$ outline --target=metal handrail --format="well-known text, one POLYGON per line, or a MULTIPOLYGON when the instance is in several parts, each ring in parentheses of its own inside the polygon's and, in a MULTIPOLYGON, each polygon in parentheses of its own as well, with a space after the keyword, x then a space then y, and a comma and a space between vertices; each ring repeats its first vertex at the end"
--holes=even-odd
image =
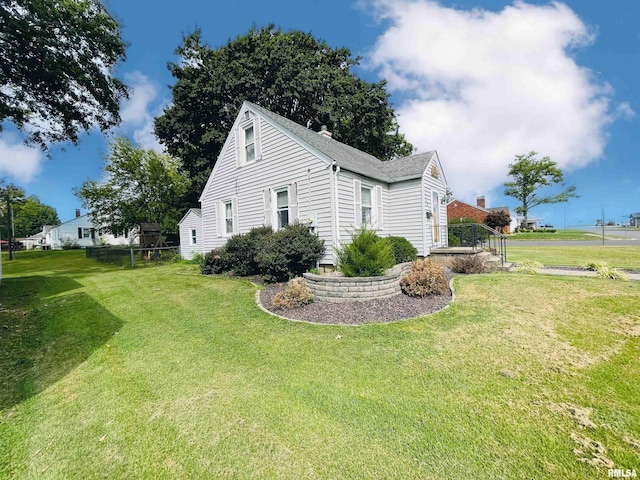
POLYGON ((462 234, 456 235, 465 245, 474 249, 483 248, 488 248, 500 257, 501 265, 505 264, 507 258, 506 245, 506 235, 484 224, 478 223, 452 223, 447 225, 446 236, 446 244, 449 245, 449 236, 453 229, 453 234, 462 231, 462 234))

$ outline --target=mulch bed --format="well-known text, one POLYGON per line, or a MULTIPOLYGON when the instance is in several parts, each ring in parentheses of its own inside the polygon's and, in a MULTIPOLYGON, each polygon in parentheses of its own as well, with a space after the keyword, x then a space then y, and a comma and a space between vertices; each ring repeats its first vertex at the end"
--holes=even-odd
POLYGON ((271 305, 271 301, 276 292, 283 288, 286 284, 273 284, 264 286, 259 295, 260 301, 265 309, 277 315, 294 320, 299 320, 323 324, 338 324, 359 325, 371 323, 384 323, 421 316, 436 312, 444 308, 452 299, 452 293, 421 298, 409 296, 401 293, 391 298, 335 303, 317 301, 302 307, 287 309, 276 309, 271 305))

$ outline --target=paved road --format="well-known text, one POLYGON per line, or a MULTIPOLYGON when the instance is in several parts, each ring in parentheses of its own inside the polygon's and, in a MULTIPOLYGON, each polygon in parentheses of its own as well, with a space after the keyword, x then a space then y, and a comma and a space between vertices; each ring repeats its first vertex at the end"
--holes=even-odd
MULTIPOLYGON (((507 239, 507 246, 579 246, 602 246, 602 232, 601 227, 582 227, 577 229, 598 235, 592 240, 577 240, 573 241, 567 240, 524 240, 520 241, 507 239)), ((640 229, 606 227, 605 232, 605 246, 635 246, 640 247, 640 229), (616 238, 608 237, 611 236, 616 238)))
MULTIPOLYGON (((570 240, 563 241, 547 240, 533 241, 535 240, 525 241, 511 240, 507 239, 507 247, 514 246, 546 246, 550 247, 555 246, 560 246, 564 247, 569 246, 602 246, 602 240, 588 241, 581 240, 569 241, 570 240)), ((640 239, 605 239, 605 246, 632 246, 640 247, 640 239)))

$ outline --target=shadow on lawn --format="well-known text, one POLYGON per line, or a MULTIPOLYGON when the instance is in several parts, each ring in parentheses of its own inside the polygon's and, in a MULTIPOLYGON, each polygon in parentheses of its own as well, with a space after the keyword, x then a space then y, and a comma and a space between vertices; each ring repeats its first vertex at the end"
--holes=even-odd
POLYGON ((8 409, 15 405, 44 390, 61 379, 83 362, 121 328, 123 322, 97 303, 87 294, 73 291, 83 286, 66 276, 29 276, 3 279, 0 289, 0 410, 8 409))

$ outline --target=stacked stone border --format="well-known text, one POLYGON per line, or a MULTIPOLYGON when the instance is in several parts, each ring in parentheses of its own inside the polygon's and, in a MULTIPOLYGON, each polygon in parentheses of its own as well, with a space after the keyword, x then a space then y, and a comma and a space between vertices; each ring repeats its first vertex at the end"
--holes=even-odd
POLYGON ((317 300, 336 303, 355 301, 365 301, 371 299, 389 298, 401 293, 400 278, 411 267, 411 262, 396 265, 385 272, 384 276, 370 277, 349 277, 318 275, 309 273, 303 273, 309 287, 317 300))

